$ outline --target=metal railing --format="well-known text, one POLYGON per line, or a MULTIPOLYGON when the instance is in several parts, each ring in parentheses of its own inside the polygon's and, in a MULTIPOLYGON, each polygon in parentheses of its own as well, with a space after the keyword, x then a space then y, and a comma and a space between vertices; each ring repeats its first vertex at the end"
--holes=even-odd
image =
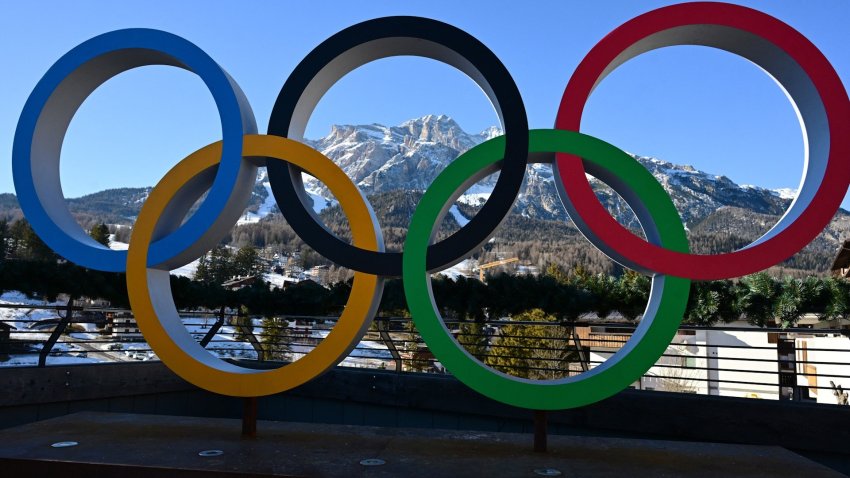
MULTIPOLYGON (((637 389, 840 404, 847 404, 846 390, 850 389, 850 328, 800 328, 776 329, 728 326, 704 327, 683 325, 656 364, 632 386, 637 389)), ((87 364, 110 362, 159 360, 140 334, 130 311, 78 304, 0 304, 0 367, 87 364)), ((467 350, 485 364, 512 375, 538 379, 556 379, 578 375, 594 368, 615 354, 631 337, 637 324, 586 320, 575 322, 537 322, 506 320, 475 322, 446 320, 446 326, 467 350)), ((288 316, 273 318, 246 317, 225 309, 180 312, 188 332, 211 353, 220 358, 255 366, 257 362, 291 362, 310 352, 328 333, 338 317, 288 316)), ((422 341, 408 317, 376 317, 368 333, 339 366, 393 370, 400 372, 447 373, 422 341)))

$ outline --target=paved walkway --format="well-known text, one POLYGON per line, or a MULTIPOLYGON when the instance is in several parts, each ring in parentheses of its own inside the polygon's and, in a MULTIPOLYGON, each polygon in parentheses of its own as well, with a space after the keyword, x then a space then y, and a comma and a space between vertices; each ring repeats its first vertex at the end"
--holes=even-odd
POLYGON ((5 476, 120 476, 124 478, 139 476, 214 476, 424 477, 533 477, 538 476, 589 477, 838 477, 845 476, 782 448, 774 447, 594 437, 549 436, 549 453, 533 453, 531 435, 271 422, 259 422, 257 439, 240 439, 240 420, 84 412, 0 431, 0 468, 5 476), (77 447, 51 448, 52 443, 75 440, 77 447), (205 450, 222 450, 221 456, 201 457, 198 453, 205 450), (383 465, 363 466, 360 460, 382 459, 383 465))

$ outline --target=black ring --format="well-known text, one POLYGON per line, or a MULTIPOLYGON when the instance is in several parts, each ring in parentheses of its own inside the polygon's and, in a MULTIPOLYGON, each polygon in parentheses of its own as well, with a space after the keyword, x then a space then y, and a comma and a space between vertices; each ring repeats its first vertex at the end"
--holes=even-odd
MULTIPOLYGON (((402 16, 373 19, 347 28, 330 37, 310 52, 295 69, 282 88, 272 110, 268 134, 301 139, 308 120, 320 98, 340 78, 352 70, 373 60, 398 55, 414 55, 428 57, 455 66, 476 81, 489 97, 501 119, 506 137, 505 153, 499 177, 492 193, 482 208, 467 224, 448 238, 429 247, 427 259, 428 270, 438 270, 453 264, 486 242, 509 213, 519 192, 524 177, 528 152, 528 126, 525 108, 518 89, 509 72, 495 54, 476 38, 457 28, 435 20, 417 17, 402 16)), ((302 199, 306 195, 298 167, 269 160, 268 175, 274 196, 285 218, 297 234, 313 249, 337 264, 356 271, 385 276, 400 276, 402 271, 402 254, 397 252, 378 252, 361 249, 344 242, 326 229, 302 199)))

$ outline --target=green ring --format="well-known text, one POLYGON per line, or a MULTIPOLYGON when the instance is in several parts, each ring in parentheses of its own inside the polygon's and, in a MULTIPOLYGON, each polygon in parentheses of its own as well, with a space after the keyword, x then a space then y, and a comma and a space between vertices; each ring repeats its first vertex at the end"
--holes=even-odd
MULTIPOLYGON (((649 303, 644 318, 627 344, 604 363, 580 375, 557 380, 542 381, 517 378, 490 368, 479 361, 456 342, 437 311, 426 266, 426 251, 434 233, 434 226, 440 223, 449 205, 481 171, 497 168, 504 150, 504 137, 498 137, 472 148, 449 165, 434 181, 423 196, 414 213, 405 243, 403 257, 403 280, 405 296, 416 327, 433 354, 454 376, 471 388, 490 398, 514 406, 540 410, 553 410, 580 407, 609 397, 628 387, 655 364, 677 332, 686 307, 690 286, 689 279, 658 275, 653 276, 649 303)), ((675 208, 667 193, 646 169, 621 150, 598 139, 576 132, 561 130, 531 130, 529 153, 565 153, 575 155, 613 175, 642 202, 658 234, 662 247, 681 252, 688 252, 688 244, 683 225, 675 208)))

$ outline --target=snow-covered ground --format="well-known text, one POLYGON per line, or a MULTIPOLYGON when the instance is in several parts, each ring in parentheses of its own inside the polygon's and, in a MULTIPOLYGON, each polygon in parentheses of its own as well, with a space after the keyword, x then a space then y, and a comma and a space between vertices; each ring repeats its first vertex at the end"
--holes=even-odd
POLYGON ((196 259, 188 264, 171 271, 170 274, 172 275, 185 277, 189 278, 193 278, 197 270, 199 263, 200 259, 196 259))
MULTIPOLYGON (((51 321, 46 324, 52 326, 59 315, 56 310, 35 309, 24 307, 5 308, 0 308, 0 321, 12 326, 9 337, 13 340, 36 342, 28 346, 31 353, 27 354, 12 354, 9 360, 0 362, 0 367, 19 366, 35 366, 38 362, 38 353, 50 336, 50 330, 42 332, 38 326, 38 321, 51 321)), ((60 342, 55 344, 46 363, 50 365, 62 365, 100 362, 100 360, 86 357, 84 353, 85 349, 77 344, 60 342)), ((66 305, 65 301, 47 302, 42 300, 29 298, 23 293, 16 291, 9 291, 0 295, 0 305, 38 305, 47 306, 66 305)), ((89 333, 96 329, 95 324, 76 324, 83 327, 86 332, 78 332, 70 334, 73 340, 89 340, 98 338, 97 334, 89 333)))
MULTIPOLYGON (((382 364, 387 365, 387 361, 392 361, 392 355, 386 346, 382 343, 371 341, 361 341, 339 365, 350 367, 358 367, 379 368, 382 364)), ((292 360, 294 361, 299 359, 314 349, 315 345, 307 345, 295 343, 290 346, 292 350, 292 360)), ((325 339, 331 331, 326 330, 312 330, 309 336, 312 339, 325 339)))
MULTIPOLYGON (((114 337, 102 336, 94 323, 80 323, 75 325, 84 329, 60 337, 47 359, 47 365, 87 364, 102 362, 159 360, 146 342, 116 341, 114 337)), ((35 366, 38 362, 38 353, 50 336, 49 328, 43 331, 30 327, 31 321, 55 319, 59 316, 55 310, 42 310, 23 307, 0 308, 0 320, 12 326, 11 339, 29 341, 29 353, 12 354, 9 360, 0 362, 0 367, 19 366, 35 366)), ((257 360, 257 353, 249 342, 237 340, 237 327, 227 325, 220 328, 207 347, 211 354, 223 359, 230 358, 257 360)), ((365 340, 360 342, 352 352, 340 365, 354 367, 380 368, 388 366, 393 357, 383 343, 365 340)), ((313 350, 318 342, 327 337, 330 330, 310 330, 308 337, 293 339, 291 359, 295 361, 313 350)), ((208 333, 215 321, 214 317, 195 316, 182 318, 183 323, 189 333, 199 342, 208 333)), ((28 298, 20 292, 8 292, 0 295, 0 304, 21 305, 64 305, 64 302, 50 303, 28 298)), ((252 319, 253 334, 262 341, 262 319, 252 319)), ((296 323, 290 322, 288 326, 295 329, 296 323)))
MULTIPOLYGON (((232 358, 257 359, 257 354, 249 342, 236 341, 237 328, 230 326, 222 326, 212 338, 207 347, 212 354, 220 358, 232 358)), ((193 317, 189 318, 183 318, 182 322, 186 327, 190 334, 198 341, 202 340, 209 331, 215 320, 213 317, 193 317)), ((257 329, 255 328, 253 333, 258 334, 257 329)))
MULTIPOLYGON (((99 359, 68 355, 51 356, 46 357, 46 365, 67 365, 90 364, 101 362, 99 359)), ((4 362, 0 362, 0 367, 27 366, 37 366, 39 357, 37 353, 25 355, 11 355, 9 360, 4 362)))
POLYGON ((112 250, 128 250, 129 246, 129 244, 127 243, 121 242, 114 240, 114 235, 110 235, 110 241, 109 248, 112 250))
POLYGON ((451 267, 436 273, 435 275, 443 275, 455 280, 460 276, 471 276, 473 267, 477 265, 477 261, 473 259, 466 259, 451 267))
MULTIPOLYGON (((22 331, 29 330, 31 324, 35 321, 47 319, 56 318, 58 314, 53 310, 45 310, 25 308, 0 308, 0 321, 7 323, 13 327, 12 334, 14 336, 16 330, 22 331)), ((9 291, 0 295, 0 304, 7 305, 64 305, 64 302, 54 302, 50 303, 42 300, 28 298, 25 294, 17 291, 9 291)))
MULTIPOLYGON (((277 204, 271 188, 270 183, 267 179, 267 174, 263 171, 258 179, 266 191, 267 195, 262 203, 256 212, 247 212, 237 221, 237 225, 256 223, 271 214, 277 204)), ((336 201, 323 197, 318 189, 311 188, 306 191, 313 202, 313 209, 317 214, 328 207, 336 204, 336 201)), ((312 177, 305 175, 305 179, 312 177)))
MULTIPOLYGON (((231 326, 223 326, 213 338, 207 348, 212 353, 220 358, 234 358, 257 359, 257 353, 249 343, 237 341, 235 337, 237 332, 236 328, 231 326)), ((382 363, 393 359, 385 344, 365 340, 360 342, 347 358, 339 364, 343 366, 360 367, 380 367, 382 363)), ((187 318, 182 321, 194 338, 201 341, 215 320, 211 318, 187 318)), ((290 354, 293 361, 300 359, 315 348, 315 344, 298 343, 299 339, 295 338, 290 346, 292 353, 290 354)), ((308 337, 311 342, 321 340, 327 337, 330 332, 329 330, 311 330, 308 337)), ((260 341, 263 331, 261 326, 262 320, 257 319, 253 320, 253 333, 260 341)), ((294 323, 290 322, 288 327, 295 327, 294 323)))

